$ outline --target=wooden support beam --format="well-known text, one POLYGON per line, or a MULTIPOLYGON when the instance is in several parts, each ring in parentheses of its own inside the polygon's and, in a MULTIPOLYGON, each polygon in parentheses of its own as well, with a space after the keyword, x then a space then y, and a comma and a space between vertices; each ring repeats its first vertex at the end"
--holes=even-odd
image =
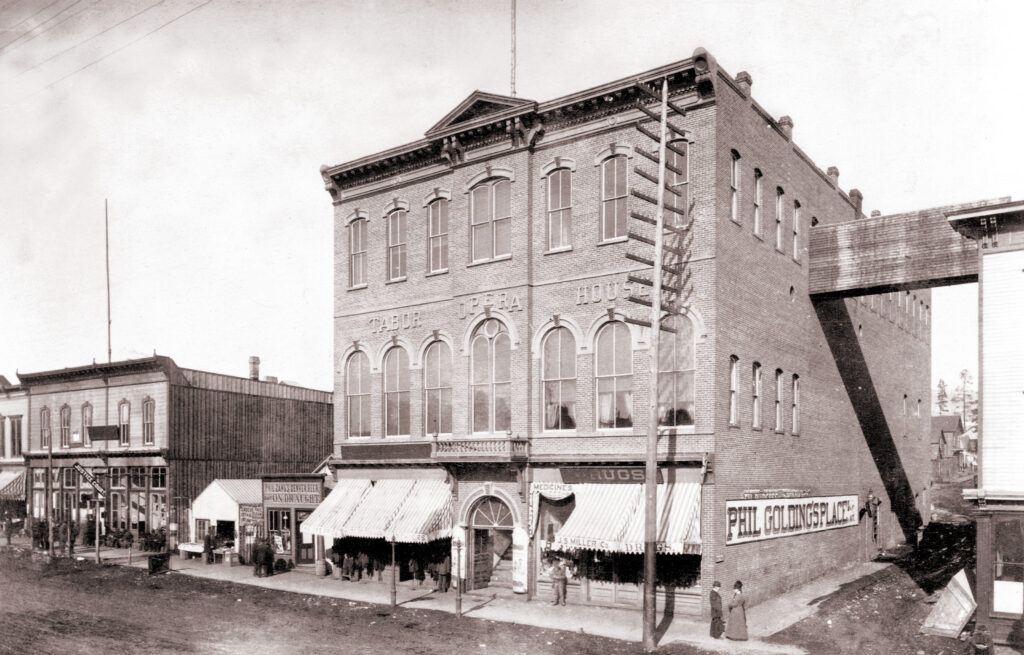
MULTIPOLYGON (((630 191, 633 196, 657 206, 658 203, 656 199, 634 188, 630 191)), ((685 217, 685 211, 668 205, 664 205, 663 209, 684 217, 685 217)))
MULTIPOLYGON (((642 213, 634 211, 630 211, 630 216, 635 219, 648 224, 653 225, 657 224, 655 219, 642 213)), ((676 227, 666 223, 663 226, 666 232, 670 232, 681 236, 685 236, 689 224, 684 228, 676 227)))
MULTIPOLYGON (((628 281, 647 286, 653 286, 653 282, 649 279, 631 274, 627 274, 627 279, 628 281)), ((668 285, 663 282, 662 285, 662 289, 668 291, 678 294, 682 291, 680 288, 668 285)))
MULTIPOLYGON (((692 136, 692 132, 688 131, 673 124, 670 121, 666 121, 666 126, 679 137, 688 140, 692 136)), ((656 113, 649 109, 641 103, 637 103, 636 107, 653 121, 660 123, 660 118, 656 113)))
MULTIPOLYGON (((639 176, 655 184, 658 184, 658 177, 651 174, 639 167, 635 167, 634 170, 639 176)), ((682 194, 666 184, 664 189, 668 192, 678 197, 682 197, 682 194)))
MULTIPOLYGON (((634 151, 655 164, 659 163, 658 157, 654 154, 648 152, 641 148, 636 148, 634 151)), ((666 162, 664 167, 668 170, 681 176, 685 175, 685 171, 666 162)))
MULTIPOLYGON (((650 321, 639 319, 635 319, 626 315, 623 320, 628 323, 634 324, 640 326, 650 328, 651 326, 650 321)), ((676 330, 673 328, 659 324, 659 329, 664 332, 672 333, 676 333, 676 330)))
POLYGON ((653 259, 647 258, 627 251, 625 255, 627 259, 643 264, 650 267, 654 267, 654 263, 653 259))
POLYGON ((631 231, 627 233, 627 238, 635 240, 653 246, 655 245, 655 240, 651 238, 641 234, 631 231))

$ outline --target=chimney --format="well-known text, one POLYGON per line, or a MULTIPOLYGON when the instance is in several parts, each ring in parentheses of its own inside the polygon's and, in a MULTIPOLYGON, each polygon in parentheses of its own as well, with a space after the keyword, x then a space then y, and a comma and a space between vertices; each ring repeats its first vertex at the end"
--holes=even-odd
POLYGON ((881 216, 881 211, 876 209, 871 211, 870 215, 872 218, 881 216))
POLYGON ((793 121, 791 117, 787 115, 788 116, 783 116, 778 119, 777 123, 784 136, 788 139, 792 139, 793 121))
POLYGON ((276 376, 265 376, 263 380, 264 382, 276 384, 278 383, 278 380, 276 376))
POLYGON ((848 194, 854 206, 854 219, 858 219, 862 218, 863 194, 857 189, 855 188, 850 190, 849 194, 848 194))
POLYGON ((257 356, 251 356, 249 359, 249 376, 251 380, 259 381, 259 372, 260 358, 257 356))
POLYGON ((751 95, 752 78, 748 72, 742 71, 735 76, 735 83, 743 94, 748 97, 751 95))
POLYGON ((827 174, 831 181, 833 185, 838 188, 839 170, 836 166, 830 166, 827 170, 827 174))

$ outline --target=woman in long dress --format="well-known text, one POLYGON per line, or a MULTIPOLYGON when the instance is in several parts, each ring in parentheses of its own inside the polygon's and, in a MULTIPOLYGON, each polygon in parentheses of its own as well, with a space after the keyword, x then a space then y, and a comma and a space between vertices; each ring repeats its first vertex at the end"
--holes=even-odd
POLYGON ((742 581, 736 581, 734 585, 734 592, 728 603, 728 619, 725 634, 726 638, 734 640, 748 640, 745 611, 745 599, 742 593, 742 581))

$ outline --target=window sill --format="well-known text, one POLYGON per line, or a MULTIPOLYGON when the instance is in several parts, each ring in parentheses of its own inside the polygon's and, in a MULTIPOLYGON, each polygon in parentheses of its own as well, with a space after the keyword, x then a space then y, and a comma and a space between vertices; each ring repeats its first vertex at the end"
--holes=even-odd
POLYGON ((570 252, 573 250, 572 246, 565 246, 567 247, 562 247, 554 249, 550 249, 543 252, 542 254, 546 256, 547 255, 552 255, 561 253, 570 252))
POLYGON ((512 258, 511 254, 507 255, 504 255, 490 259, 482 260, 475 261, 467 264, 467 268, 469 268, 498 262, 511 260, 512 258))
POLYGON ((628 242, 628 237, 624 236, 622 237, 616 237, 616 238, 599 241, 597 245, 598 247, 628 242))
POLYGON ((407 441, 411 440, 411 435, 405 434, 407 435, 385 435, 385 441, 407 441))
POLYGON ((398 278, 386 280, 384 284, 387 285, 404 282, 408 280, 407 276, 403 276, 398 278))
POLYGON ((597 433, 604 435, 633 435, 635 432, 634 427, 615 428, 597 428, 597 433))
POLYGON ((764 242, 765 240, 763 236, 759 233, 757 232, 753 232, 752 235, 760 241, 764 242))
POLYGON ((742 225, 741 221, 737 218, 736 217, 732 217, 731 216, 730 221, 731 222, 738 226, 742 226, 742 225))
POLYGON ((727 427, 733 429, 740 429, 740 424, 731 422, 727 424, 727 427))
POLYGON ((424 277, 429 277, 443 275, 447 274, 450 270, 448 268, 444 268, 439 270, 426 273, 424 277))
POLYGON ((761 426, 753 426, 750 428, 754 431, 760 432, 764 430, 763 429, 761 426))
POLYGON ((536 435, 538 438, 555 437, 571 437, 578 436, 579 432, 575 429, 570 430, 543 430, 536 435))
POLYGON ((659 426, 658 430, 658 434, 667 436, 684 435, 695 434, 695 425, 686 425, 684 426, 659 426))
POLYGON ((774 433, 778 435, 783 435, 785 434, 785 430, 783 429, 776 429, 775 428, 774 433))
POLYGON ((354 291, 368 288, 368 284, 362 284, 348 287, 347 291, 354 291))

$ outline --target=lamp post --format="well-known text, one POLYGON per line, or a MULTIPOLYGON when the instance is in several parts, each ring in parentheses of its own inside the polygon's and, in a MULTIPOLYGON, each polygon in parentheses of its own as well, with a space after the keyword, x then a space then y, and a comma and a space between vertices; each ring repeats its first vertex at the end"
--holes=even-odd
POLYGON ((390 596, 390 603, 392 610, 397 606, 397 576, 396 567, 395 544, 395 535, 393 533, 388 536, 391 543, 391 573, 390 596))
POLYGON ((456 582, 455 587, 455 611, 458 618, 462 617, 462 594, 461 590, 462 584, 461 552, 463 547, 462 537, 465 533, 466 526, 463 524, 459 524, 460 538, 455 541, 456 555, 456 559, 455 570, 456 574, 455 578, 456 582))

